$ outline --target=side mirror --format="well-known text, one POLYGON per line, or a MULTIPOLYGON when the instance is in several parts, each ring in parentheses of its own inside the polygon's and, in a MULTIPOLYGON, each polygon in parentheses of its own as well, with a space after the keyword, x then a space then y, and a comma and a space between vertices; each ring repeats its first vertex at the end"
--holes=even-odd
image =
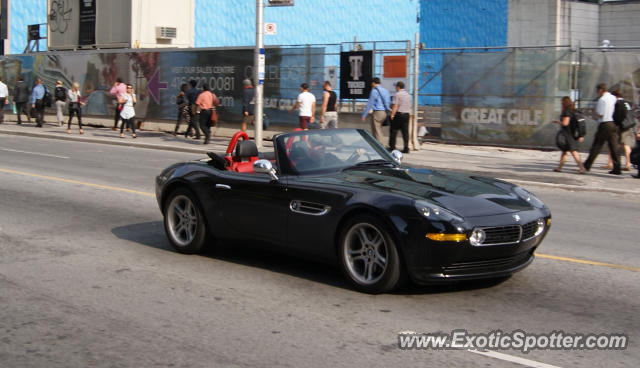
POLYGON ((395 161, 399 164, 403 163, 402 162, 403 154, 398 150, 393 150, 391 153, 391 155, 395 161))
POLYGON ((272 180, 276 181, 278 179, 275 168, 273 168, 272 164, 269 160, 263 159, 259 159, 254 162, 253 165, 254 172, 264 174, 268 174, 272 180))

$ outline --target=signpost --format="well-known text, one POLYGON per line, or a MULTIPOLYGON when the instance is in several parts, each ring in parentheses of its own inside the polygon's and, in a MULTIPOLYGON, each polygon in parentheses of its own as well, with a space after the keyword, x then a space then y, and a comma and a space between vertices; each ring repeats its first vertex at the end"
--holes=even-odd
POLYGON ((268 0, 268 6, 294 6, 294 0, 268 0))
MULTIPOLYGON (((265 53, 263 40, 266 29, 263 19, 264 7, 264 0, 256 0, 256 44, 254 50, 254 81, 256 82, 255 93, 255 140, 257 148, 262 148, 263 126, 263 105, 265 62, 265 53)), ((294 6, 294 0, 268 0, 268 6, 294 6)), ((273 35, 276 30, 275 23, 267 23, 273 25, 273 35)))

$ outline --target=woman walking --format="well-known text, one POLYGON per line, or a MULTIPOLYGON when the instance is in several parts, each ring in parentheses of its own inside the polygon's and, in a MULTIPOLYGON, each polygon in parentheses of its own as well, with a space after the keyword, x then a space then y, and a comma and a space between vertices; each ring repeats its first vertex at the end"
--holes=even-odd
POLYGON ((572 101, 569 96, 564 96, 561 101, 562 106, 561 121, 555 120, 552 122, 561 125, 561 131, 557 134, 564 136, 566 144, 561 147, 562 151, 561 157, 557 167, 553 170, 556 172, 561 172, 567 156, 568 151, 571 154, 579 168, 579 173, 584 174, 585 170, 578 151, 578 143, 584 141, 583 137, 576 138, 577 125, 572 127, 571 121, 575 121, 575 112, 576 110, 572 101))
POLYGON ((184 121, 189 127, 190 122, 189 105, 188 100, 186 96, 186 91, 188 90, 188 86, 185 82, 181 86, 180 91, 176 97, 176 102, 178 110, 178 115, 175 128, 173 134, 175 137, 177 134, 180 126, 184 121))
POLYGON ((81 115, 81 105, 85 105, 80 100, 81 95, 79 89, 79 83, 72 83, 72 89, 68 91, 69 104, 68 109, 69 114, 67 132, 69 134, 71 134, 71 124, 74 113, 76 114, 78 121, 79 129, 79 133, 83 134, 81 115))
POLYGON ((136 96, 134 92, 131 84, 127 84, 125 93, 121 95, 119 99, 119 103, 123 105, 120 115, 123 120, 120 131, 120 138, 124 138, 124 132, 125 126, 130 127, 132 132, 132 137, 136 138, 134 119, 135 115, 134 105, 136 104, 137 100, 136 96))
POLYGON ((63 113, 63 109, 66 103, 67 95, 67 90, 63 87, 62 83, 59 79, 56 83, 56 86, 54 94, 56 111, 56 115, 58 124, 58 127, 62 127, 64 118, 63 113))

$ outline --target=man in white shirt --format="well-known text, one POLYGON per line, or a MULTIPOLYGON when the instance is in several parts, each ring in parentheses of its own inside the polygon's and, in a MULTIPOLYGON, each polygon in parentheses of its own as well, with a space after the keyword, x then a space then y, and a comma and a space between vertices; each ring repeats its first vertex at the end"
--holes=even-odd
POLYGON ((584 164, 586 171, 589 171, 593 163, 600 152, 606 140, 613 162, 613 169, 608 173, 616 175, 621 175, 621 170, 619 154, 620 145, 619 138, 620 135, 618 127, 613 120, 613 114, 617 98, 608 92, 606 84, 601 83, 596 86, 597 92, 600 97, 597 102, 596 111, 596 116, 599 121, 598 129, 595 136, 594 140, 587 159, 584 164))
POLYGON ((8 95, 9 97, 8 89, 5 83, 2 82, 2 78, 0 76, 0 123, 4 122, 4 106, 8 104, 8 95))
POLYGON ((315 120, 314 116, 316 108, 316 100, 315 96, 308 91, 308 86, 306 83, 302 83, 300 87, 301 92, 298 96, 296 104, 292 108, 289 112, 292 112, 299 108, 299 127, 305 130, 308 130, 309 124, 314 122, 315 120))

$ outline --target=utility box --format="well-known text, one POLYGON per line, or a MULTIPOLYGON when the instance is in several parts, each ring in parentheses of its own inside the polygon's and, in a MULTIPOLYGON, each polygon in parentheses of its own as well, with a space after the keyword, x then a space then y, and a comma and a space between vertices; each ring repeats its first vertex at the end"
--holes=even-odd
POLYGON ((174 0, 111 0, 107 1, 87 0, 66 1, 47 0, 47 35, 47 45, 49 50, 88 49, 103 48, 156 48, 160 47, 187 48, 194 46, 194 24, 195 0, 182 0, 178 2, 174 0))

